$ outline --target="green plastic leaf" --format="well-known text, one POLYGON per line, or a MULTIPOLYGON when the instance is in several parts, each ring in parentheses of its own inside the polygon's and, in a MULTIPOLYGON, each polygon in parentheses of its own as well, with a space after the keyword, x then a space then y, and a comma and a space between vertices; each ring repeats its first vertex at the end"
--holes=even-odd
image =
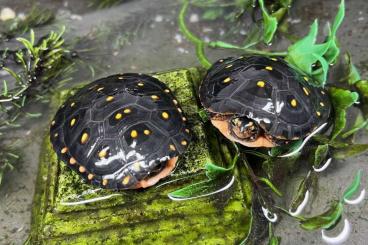
POLYGON ((206 180, 187 186, 172 192, 168 194, 169 198, 173 200, 186 200, 198 198, 212 195, 227 189, 230 188, 234 181, 234 176, 230 175, 224 175, 219 178, 206 180))
POLYGON ((224 9, 222 8, 210 8, 212 9, 208 9, 203 13, 202 18, 205 20, 215 20, 223 15, 224 11, 224 9))
POLYGON ((349 157, 355 156, 363 153, 367 151, 368 151, 368 144, 353 144, 342 148, 336 149, 333 153, 333 157, 337 159, 345 159, 349 157))
POLYGON ((279 245, 281 241, 281 237, 277 236, 272 236, 269 240, 268 245, 279 245))
POLYGON ((265 43, 269 44, 272 40, 275 33, 277 29, 278 23, 277 18, 269 15, 264 5, 264 1, 262 0, 258 0, 260 7, 262 11, 263 19, 263 39, 265 43))
POLYGON ((343 205, 341 202, 335 201, 327 211, 319 215, 309 218, 303 219, 300 223, 301 228, 308 230, 327 229, 336 224, 336 222, 340 219, 343 209, 343 205))
POLYGON ((368 80, 361 80, 359 81, 358 81, 354 84, 357 89, 359 93, 363 98, 366 102, 368 99, 368 80))
POLYGON ((332 28, 329 30, 329 34, 326 42, 329 43, 329 48, 324 55, 325 58, 329 65, 335 63, 340 53, 340 49, 338 46, 338 42, 336 36, 337 31, 341 24, 344 18, 345 14, 345 4, 344 0, 341 0, 338 11, 333 24, 332 28))
POLYGON ((357 119, 353 127, 347 131, 342 134, 341 136, 342 138, 346 138, 351 136, 355 134, 358 131, 364 128, 367 128, 368 124, 368 120, 364 120, 364 117, 361 121, 357 119))
POLYGON ((206 174, 209 179, 213 179, 218 178, 218 176, 231 173, 236 164, 238 160, 239 155, 235 155, 235 156, 232 160, 231 166, 230 166, 227 168, 222 167, 214 164, 212 163, 207 163, 205 164, 206 174))
POLYGON ((350 199, 359 189, 361 182, 362 170, 359 170, 355 176, 354 180, 353 181, 345 191, 343 194, 343 199, 350 199))
POLYGON ((323 55, 327 51, 329 47, 329 43, 323 44, 315 44, 317 38, 318 30, 318 22, 319 21, 315 20, 310 29, 308 35, 303 38, 292 45, 288 49, 288 54, 285 59, 290 63, 306 73, 312 76, 312 67, 323 55))
POLYGON ((309 173, 299 184, 296 195, 293 198, 290 205, 289 210, 292 210, 290 211, 295 212, 296 210, 300 205, 303 201, 307 192, 311 185, 311 176, 309 173))
POLYGON ((329 88, 330 97, 335 111, 335 116, 334 127, 331 136, 331 140, 333 140, 342 132, 346 125, 346 110, 352 105, 358 101, 359 97, 358 93, 343 89, 334 87, 329 88))
POLYGON ((258 177, 259 181, 265 184, 276 194, 281 197, 283 196, 283 195, 273 183, 267 178, 262 177, 258 177))
POLYGON ((346 82, 350 85, 354 85, 357 82, 361 80, 361 77, 355 65, 353 64, 350 53, 346 53, 344 56, 346 63, 347 66, 346 77, 341 80, 345 82, 346 82))
POLYGON ((326 158, 328 153, 329 147, 329 145, 328 144, 324 144, 322 145, 318 145, 316 150, 315 152, 313 166, 318 168, 321 164, 326 158))
POLYGON ((344 1, 342 0, 337 14, 334 21, 332 28, 331 28, 325 42, 320 44, 316 44, 318 29, 318 22, 316 19, 311 26, 310 31, 308 35, 289 46, 286 59, 289 63, 298 68, 307 74, 314 77, 319 83, 315 85, 324 86, 326 81, 329 67, 329 64, 335 63, 339 55, 340 51, 336 37, 336 33, 343 20, 345 12, 345 8, 344 1))

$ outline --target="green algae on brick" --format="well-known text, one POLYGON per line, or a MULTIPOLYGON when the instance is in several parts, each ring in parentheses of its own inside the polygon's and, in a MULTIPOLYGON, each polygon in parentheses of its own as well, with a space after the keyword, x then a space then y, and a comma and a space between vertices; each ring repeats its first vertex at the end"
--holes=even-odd
MULTIPOLYGON (((218 152, 214 153, 209 149, 216 149, 206 130, 198 115, 199 108, 195 94, 195 89, 200 78, 201 71, 194 69, 180 70, 164 73, 159 73, 154 75, 170 87, 182 106, 192 128, 194 139, 187 151, 180 159, 178 167, 170 177, 162 181, 156 186, 143 190, 122 191, 116 192, 105 190, 88 194, 89 197, 98 197, 110 195, 116 195, 111 198, 103 201, 80 205, 69 206, 62 202, 73 201, 80 194, 93 190, 94 187, 83 183, 80 177, 68 168, 64 163, 58 162, 50 144, 48 135, 46 135, 41 156, 40 169, 37 184, 31 234, 31 241, 35 243, 48 244, 134 244, 138 243, 149 244, 192 243, 201 244, 231 244, 238 243, 246 237, 252 224, 250 207, 251 191, 243 186, 250 186, 246 179, 238 179, 228 193, 225 205, 215 205, 221 199, 221 193, 208 198, 179 202, 172 201, 167 197, 168 193, 183 186, 203 178, 203 169, 206 162, 221 164, 222 160, 218 152), (161 186, 162 182, 179 180, 161 186)), ((56 109, 74 90, 64 91, 55 95, 52 105, 56 109)))

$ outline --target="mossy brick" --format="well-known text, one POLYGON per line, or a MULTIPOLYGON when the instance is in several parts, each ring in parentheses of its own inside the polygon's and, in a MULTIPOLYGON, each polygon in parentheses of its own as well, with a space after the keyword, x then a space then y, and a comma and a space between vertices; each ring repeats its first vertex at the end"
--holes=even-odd
MULTIPOLYGON (((198 115, 198 101, 196 93, 203 71, 196 68, 191 68, 161 73, 152 74, 168 85, 177 98, 186 114, 194 136, 189 148, 185 154, 181 156, 175 172, 156 186, 143 190, 122 191, 118 192, 103 190, 93 193, 95 187, 85 184, 79 176, 68 168, 64 163, 58 161, 49 141, 49 135, 45 137, 40 159, 40 166, 33 206, 32 225, 30 239, 31 244, 175 244, 186 244, 190 243, 201 244, 237 244, 247 236, 252 225, 251 200, 251 192, 250 185, 246 178, 237 178, 234 185, 227 192, 226 202, 217 195, 206 198, 183 201, 173 201, 168 198, 167 193, 204 178, 204 166, 207 161, 222 165, 222 160, 217 143, 205 128, 203 123, 198 115), (102 201, 78 205, 65 205, 65 202, 75 201, 78 195, 83 193, 89 198, 114 195, 110 198, 102 201), (159 185, 163 182, 168 184, 159 185)), ((51 104, 54 111, 59 107, 66 98, 75 92, 77 88, 58 92, 54 97, 51 104)))

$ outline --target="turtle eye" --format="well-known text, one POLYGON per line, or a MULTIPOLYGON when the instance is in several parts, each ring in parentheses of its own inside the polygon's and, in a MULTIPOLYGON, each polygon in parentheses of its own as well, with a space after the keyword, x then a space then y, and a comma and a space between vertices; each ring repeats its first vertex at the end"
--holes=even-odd
POLYGON ((238 139, 248 141, 252 141, 256 140, 259 134, 260 129, 258 125, 252 120, 246 117, 235 117, 231 119, 230 124, 230 134, 238 139))

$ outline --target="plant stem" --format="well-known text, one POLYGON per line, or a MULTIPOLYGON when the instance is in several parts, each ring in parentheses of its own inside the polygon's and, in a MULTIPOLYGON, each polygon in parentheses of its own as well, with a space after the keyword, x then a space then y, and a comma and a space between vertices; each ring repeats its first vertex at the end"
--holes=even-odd
POLYGON ((187 10, 189 5, 189 1, 185 0, 179 14, 178 19, 179 27, 181 31, 188 40, 195 44, 196 48, 196 53, 201 64, 203 66, 207 69, 212 65, 211 63, 206 56, 204 50, 205 42, 193 34, 187 27, 185 23, 185 19, 186 13, 187 10))

